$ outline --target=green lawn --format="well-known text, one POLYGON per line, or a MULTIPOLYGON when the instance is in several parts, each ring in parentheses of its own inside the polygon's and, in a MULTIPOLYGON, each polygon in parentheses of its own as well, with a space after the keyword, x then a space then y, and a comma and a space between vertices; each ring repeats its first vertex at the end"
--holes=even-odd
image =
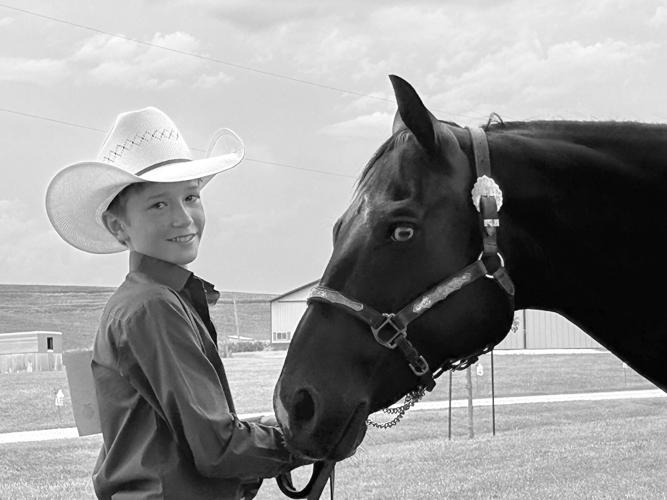
MULTIPOLYGON (((667 491, 667 424, 667 402, 663 399, 636 400, 505 406, 497 408, 497 436, 491 437, 489 415, 485 408, 476 412, 476 439, 467 440, 467 420, 464 408, 453 411, 453 440, 447 441, 447 416, 445 411, 425 411, 409 413, 399 426, 386 430, 370 429, 362 446, 355 455, 337 466, 336 499, 430 499, 451 498, 474 499, 482 498, 515 499, 664 499, 667 491)), ((80 439, 0 445, 0 499, 48 498, 73 500, 91 498, 93 494, 89 476, 95 461, 100 441, 98 436, 80 439)), ((283 499, 272 480, 267 480, 257 499, 276 500, 283 499)), ((303 473, 295 474, 297 481, 305 481, 303 473)))
MULTIPOLYGON (((621 362, 611 354, 605 352, 600 354, 532 355, 494 355, 496 397, 507 396, 654 388, 651 384, 631 370, 623 367, 621 362)), ((65 372, 34 372, 0 375, 0 393, 5 398, 0 408, 0 432, 4 432, 74 426, 65 372), (62 416, 57 414, 54 404, 54 390, 62 389, 66 396, 62 416)), ((265 352, 254 354, 238 354, 224 360, 237 408, 240 413, 251 413, 270 410, 273 390, 284 360, 285 352, 265 352)), ((485 370, 481 377, 473 367, 473 397, 489 397, 491 392, 490 375, 490 356, 486 355, 480 360, 485 370)), ((425 401, 447 400, 448 396, 448 374, 440 378, 434 391, 425 397, 425 401)), ((453 399, 466 398, 464 372, 456 372, 453 376, 453 399)))

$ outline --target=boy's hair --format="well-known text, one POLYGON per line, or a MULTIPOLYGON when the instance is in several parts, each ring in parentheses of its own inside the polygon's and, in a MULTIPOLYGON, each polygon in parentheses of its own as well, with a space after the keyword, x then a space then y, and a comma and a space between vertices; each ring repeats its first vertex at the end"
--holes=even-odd
POLYGON ((106 211, 120 218, 124 218, 127 199, 133 193, 139 193, 149 184, 146 182, 137 182, 128 185, 120 191, 107 207, 106 211))

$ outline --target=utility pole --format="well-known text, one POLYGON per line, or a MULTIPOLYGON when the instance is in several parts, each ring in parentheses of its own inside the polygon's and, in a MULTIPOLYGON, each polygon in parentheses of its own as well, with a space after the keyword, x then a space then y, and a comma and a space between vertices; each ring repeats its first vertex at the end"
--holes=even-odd
POLYGON ((468 418, 469 438, 472 439, 474 438, 473 418, 473 402, 472 385, 471 366, 466 367, 466 387, 468 395, 468 418))
POLYGON ((236 301, 234 296, 232 296, 233 308, 235 322, 237 341, 240 341, 240 336, 239 323, 238 318, 236 301))

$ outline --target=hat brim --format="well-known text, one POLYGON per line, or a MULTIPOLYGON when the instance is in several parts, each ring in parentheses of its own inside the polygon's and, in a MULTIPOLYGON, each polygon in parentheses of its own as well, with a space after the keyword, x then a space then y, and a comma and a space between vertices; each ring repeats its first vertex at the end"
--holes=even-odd
POLYGON ((205 181, 202 187, 211 180, 214 175, 234 167, 242 161, 245 153, 241 151, 208 158, 171 163, 152 169, 141 175, 135 175, 108 163, 93 161, 76 163, 63 169, 51 180, 46 193, 46 209, 48 217, 56 231, 65 241, 77 248, 87 252, 98 254, 118 253, 128 249, 113 237, 102 222, 102 214, 117 194, 130 184, 141 182, 178 182, 201 178, 205 181))

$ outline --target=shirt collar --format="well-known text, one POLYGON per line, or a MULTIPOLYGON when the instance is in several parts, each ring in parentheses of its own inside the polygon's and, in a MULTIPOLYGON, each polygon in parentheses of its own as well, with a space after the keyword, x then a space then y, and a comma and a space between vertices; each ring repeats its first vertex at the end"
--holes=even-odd
POLYGON ((190 271, 180 266, 137 252, 132 251, 130 254, 130 272, 140 272, 147 275, 152 279, 173 289, 179 291, 183 290, 191 279, 198 279, 202 284, 208 305, 215 305, 221 294, 215 289, 213 284, 196 276, 190 271))
POLYGON ((193 273, 182 267, 135 251, 130 252, 130 272, 140 272, 147 275, 152 279, 173 289, 178 291, 182 290, 193 273))

